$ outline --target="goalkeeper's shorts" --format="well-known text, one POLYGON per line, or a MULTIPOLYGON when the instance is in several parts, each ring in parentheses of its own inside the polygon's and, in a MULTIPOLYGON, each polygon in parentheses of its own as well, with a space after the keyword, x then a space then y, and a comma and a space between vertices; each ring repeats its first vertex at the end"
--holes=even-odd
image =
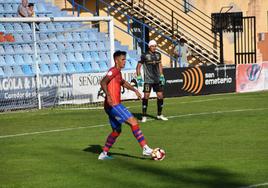
POLYGON ((143 92, 150 93, 151 92, 151 88, 153 88, 153 91, 156 92, 163 92, 164 88, 162 87, 164 86, 159 83, 144 83, 144 88, 143 92))

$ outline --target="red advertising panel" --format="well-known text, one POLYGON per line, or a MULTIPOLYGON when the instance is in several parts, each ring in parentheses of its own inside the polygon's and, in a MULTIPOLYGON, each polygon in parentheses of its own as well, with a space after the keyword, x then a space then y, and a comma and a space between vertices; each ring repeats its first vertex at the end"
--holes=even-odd
MULTIPOLYGON (((237 70, 236 87, 237 85, 236 91, 239 92, 246 92, 261 91, 265 89, 265 78, 267 83, 267 75, 268 65, 266 64, 248 64, 240 65, 242 64, 238 65, 237 70)), ((267 85, 266 83, 266 87, 267 89, 267 85)))

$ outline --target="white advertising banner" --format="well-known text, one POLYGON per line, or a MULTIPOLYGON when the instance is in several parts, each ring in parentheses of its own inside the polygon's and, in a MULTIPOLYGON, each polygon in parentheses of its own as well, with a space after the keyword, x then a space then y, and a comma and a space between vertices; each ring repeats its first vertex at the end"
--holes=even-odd
MULTIPOLYGON (((102 96, 98 96, 98 92, 100 89, 100 83, 101 79, 105 76, 106 72, 102 72, 104 73, 95 73, 75 74, 73 76, 73 95, 82 95, 89 96, 90 98, 90 102, 99 102, 104 100, 102 96)), ((137 98, 136 94, 132 91, 125 89, 122 88, 122 94, 121 96, 122 100, 137 99, 137 98)), ((122 76, 126 81, 131 82, 131 80, 136 78, 136 74, 135 70, 125 70, 123 71, 122 72, 122 76)), ((143 95, 143 87, 139 87, 138 89, 143 95)), ((151 97, 156 97, 156 93, 151 93, 151 97)))

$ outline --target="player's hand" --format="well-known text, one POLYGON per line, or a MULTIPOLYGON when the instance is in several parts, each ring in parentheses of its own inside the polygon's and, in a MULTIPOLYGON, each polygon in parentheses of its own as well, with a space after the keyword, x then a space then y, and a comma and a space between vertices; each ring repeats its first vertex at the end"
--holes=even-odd
POLYGON ((142 86, 144 81, 143 80, 140 74, 139 76, 137 76, 138 87, 139 85, 141 87, 142 86))
POLYGON ((140 92, 139 92, 136 88, 135 93, 140 100, 142 99, 142 96, 140 92))
POLYGON ((159 80, 161 85, 165 85, 165 78, 163 74, 161 74, 159 80))

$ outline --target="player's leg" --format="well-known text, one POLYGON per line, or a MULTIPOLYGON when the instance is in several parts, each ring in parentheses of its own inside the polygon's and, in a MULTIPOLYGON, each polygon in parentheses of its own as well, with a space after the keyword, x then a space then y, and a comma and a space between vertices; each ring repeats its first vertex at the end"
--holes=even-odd
POLYGON ((164 101, 163 90, 163 86, 159 84, 158 84, 153 88, 154 90, 155 92, 156 90, 157 100, 157 119, 166 121, 168 120, 162 113, 164 101))
POLYGON ((126 121, 126 123, 130 125, 132 132, 134 136, 143 150, 143 155, 150 156, 152 152, 152 149, 147 145, 147 141, 146 141, 144 136, 138 124, 138 122, 136 118, 132 116, 133 117, 129 117, 126 121))
POLYGON ((141 122, 146 122, 147 120, 147 114, 148 102, 150 95, 151 89, 151 85, 147 83, 145 83, 144 86, 144 98, 142 100, 142 118, 141 122))
POLYGON ((110 149, 116 141, 117 137, 120 135, 121 131, 121 123, 116 120, 116 119, 110 111, 111 110, 106 110, 106 112, 109 116, 110 123, 112 128, 112 132, 109 134, 107 138, 104 146, 103 149, 102 153, 99 155, 98 159, 101 160, 112 159, 112 157, 108 156, 108 153, 110 149))
POLYGON ((124 105, 120 104, 114 107, 113 108, 113 113, 120 124, 124 122, 130 125, 132 130, 132 132, 139 144, 143 149, 143 154, 146 155, 150 155, 152 151, 152 149, 148 146, 143 134, 139 127, 137 119, 133 116, 133 115, 124 105))

